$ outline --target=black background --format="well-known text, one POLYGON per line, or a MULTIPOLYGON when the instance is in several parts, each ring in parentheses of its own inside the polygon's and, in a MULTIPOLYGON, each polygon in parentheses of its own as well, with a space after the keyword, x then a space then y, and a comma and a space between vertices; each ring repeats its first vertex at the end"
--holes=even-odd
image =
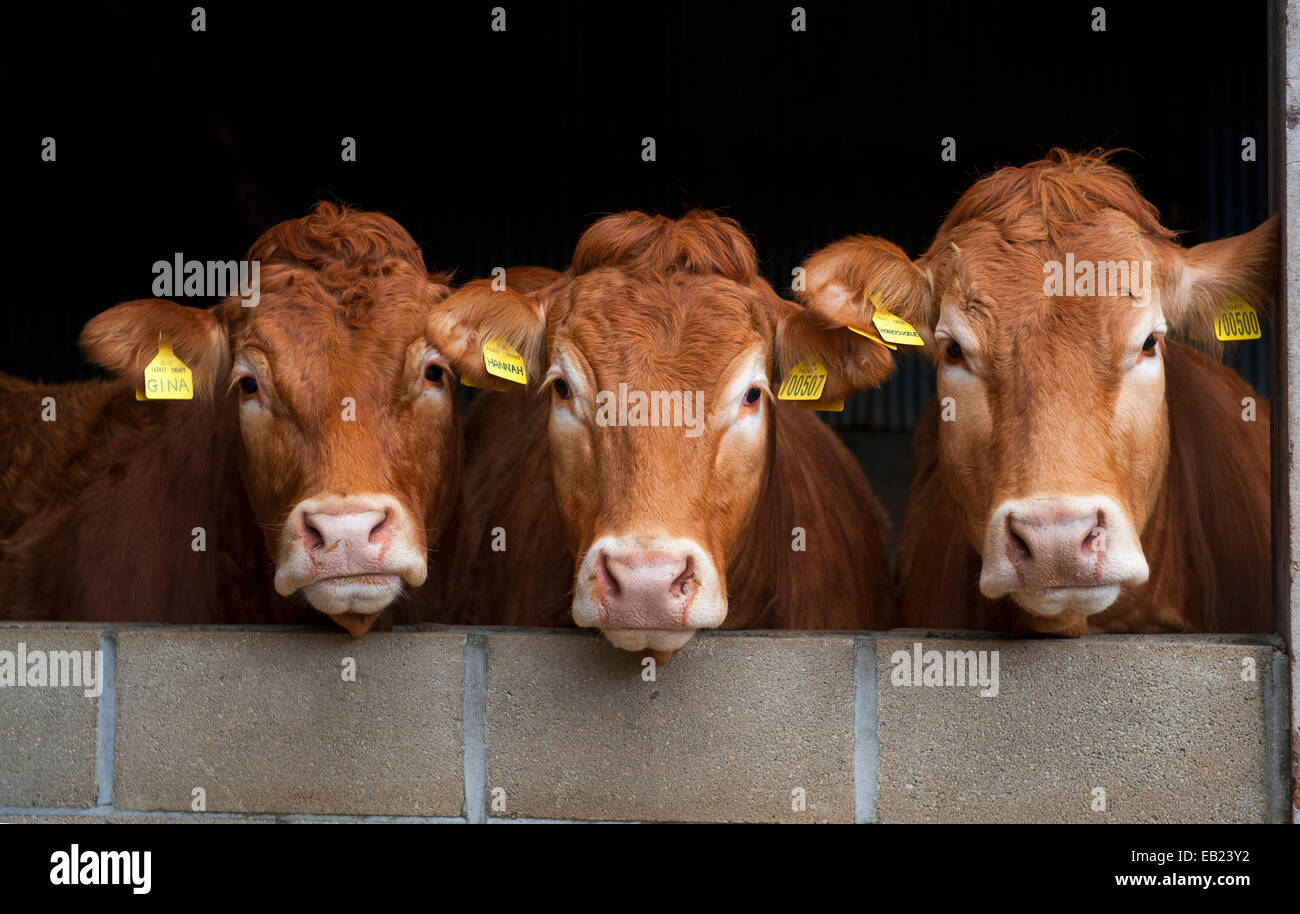
MULTIPOLYGON (((76 336, 87 318, 119 301, 150 296, 154 260, 238 258, 263 230, 326 197, 390 213, 413 233, 432 268, 455 268, 463 281, 502 265, 534 262, 562 268, 582 227, 605 213, 636 207, 676 215, 693 204, 720 209, 748 227, 772 282, 785 287, 793 267, 817 248, 852 231, 883 234, 918 255, 957 196, 981 173, 1037 158, 1050 148, 1130 147, 1119 159, 1188 244, 1247 230, 1268 215, 1266 5, 1258 0, 1205 7, 1174 2, 830 3, 805 0, 808 32, 791 32, 791 1, 633 4, 496 0, 482 3, 267 7, 207 3, 207 32, 191 31, 190 2, 164 5, 47 3, 5 10, 5 205, 9 258, 0 329, 0 371, 57 382, 95 376, 76 351, 76 336), (491 32, 491 6, 506 6, 508 31, 491 32), (343 136, 357 138, 358 162, 339 160, 343 136), (1241 161, 1241 139, 1258 140, 1258 162, 1241 161), (941 139, 956 138, 957 162, 940 161, 941 139), (57 162, 41 162, 41 139, 57 140, 57 162), (657 162, 640 159, 644 136, 657 139, 657 162), (1093 32, 1091 9, 1106 8, 1107 31, 1093 32)), ((305 858, 290 876, 274 852, 250 860, 276 860, 282 875, 253 873, 249 884, 238 878, 250 857, 173 841, 160 845, 155 880, 192 892, 195 874, 248 895, 263 881, 288 891, 321 884, 305 858)), ((862 396, 838 422, 853 430, 905 429, 931 384, 926 366, 914 361, 885 390, 862 396)), ((1027 847, 1000 856, 1023 862, 984 888, 1035 878, 1071 892, 1128 870, 1127 849, 1160 842, 1146 831, 1120 843, 1096 872, 1060 876, 1061 853, 1044 863, 1027 847)), ((139 842, 64 830, 6 849, 10 875, 43 884, 52 846, 128 847, 139 842)), ((1231 356, 1257 385, 1267 379, 1266 346, 1250 343, 1231 356)), ((342 881, 367 885, 395 859, 385 853, 342 881)), ((957 883, 975 884, 1000 864, 977 855, 957 883)), ((1191 841, 1191 846, 1242 847, 1241 833, 1191 841)), ((430 880, 442 884, 435 850, 424 849, 430 880)), ((1036 846, 1061 848, 1035 831, 1036 846)))
MULTIPOLYGON (((456 269, 459 281, 521 262, 563 267, 582 228, 604 213, 635 207, 675 215, 696 204, 734 215, 753 235, 765 271, 778 287, 789 285, 791 269, 820 246, 855 231, 883 234, 919 255, 955 199, 980 173, 1033 160, 1051 148, 1129 147, 1119 159, 1188 244, 1247 230, 1267 216, 1267 9, 1262 1, 1204 8, 1180 3, 805 3, 807 32, 791 31, 791 2, 506 2, 507 31, 489 28, 496 3, 264 7, 206 4, 207 32, 191 31, 191 5, 49 5, 9 15, 6 68, 11 141, 5 145, 11 263, 0 337, 0 371, 48 382, 94 376, 74 345, 84 321, 118 301, 150 296, 156 259, 236 259, 266 227, 326 198, 386 211, 412 231, 431 268, 456 269), (341 162, 342 137, 356 138, 357 162, 341 162), (1244 136, 1258 140, 1258 161, 1240 160, 1244 136), (41 139, 56 138, 57 162, 41 162, 41 139), (956 162, 940 160, 942 137, 956 139, 956 162), (656 138, 657 162, 640 158, 645 136, 656 138), (1106 32, 1092 31, 1094 5, 1106 8, 1106 32)), ((829 421, 846 429, 905 430, 933 387, 928 366, 914 359, 885 389, 862 395, 829 421)), ((1267 346, 1250 343, 1229 357, 1267 394, 1267 346)))
MULTIPOLYGON (((833 907, 863 906, 866 892, 913 896, 918 904, 948 906, 1062 897, 1184 904, 1190 896, 1218 905, 1285 895, 1292 889, 1297 829, 1239 825, 1110 825, 1102 842, 1077 825, 985 825, 977 831, 958 825, 891 825, 888 832, 841 829, 818 840, 782 838, 787 832, 754 826, 723 826, 724 832, 655 834, 649 840, 671 840, 687 859, 711 858, 715 872, 694 872, 694 896, 743 908, 770 902, 774 890, 801 895, 833 907), (1117 887, 1116 875, 1250 876, 1250 886, 1172 887, 1117 887), (1134 863, 1133 852, 1193 850, 1197 863, 1134 863), (1246 851, 1249 863, 1199 863, 1202 851, 1246 851), (772 860, 768 873, 755 874, 752 859, 772 860)), ((184 824, 60 824, 31 829, 0 829, 0 861, 7 901, 124 905, 192 903, 196 896, 218 902, 320 904, 331 910, 352 902, 373 907, 377 893, 407 888, 432 905, 455 894, 478 891, 495 904, 526 907, 558 879, 574 879, 574 858, 600 860, 612 841, 636 842, 624 834, 566 829, 563 839, 542 841, 528 828, 457 829, 454 833, 410 826, 367 830, 362 863, 341 862, 337 825, 298 825, 288 841, 280 831, 239 823, 241 816, 231 816, 232 823, 213 829, 184 824), (124 886, 51 886, 51 855, 76 845, 82 850, 151 850, 152 892, 140 897, 124 886)), ((626 866, 599 865, 582 872, 580 890, 595 897, 645 898, 675 892, 674 875, 629 892, 626 866)), ((165 822, 165 816, 145 816, 137 821, 165 822)), ((674 825, 637 825, 662 831, 674 825)))

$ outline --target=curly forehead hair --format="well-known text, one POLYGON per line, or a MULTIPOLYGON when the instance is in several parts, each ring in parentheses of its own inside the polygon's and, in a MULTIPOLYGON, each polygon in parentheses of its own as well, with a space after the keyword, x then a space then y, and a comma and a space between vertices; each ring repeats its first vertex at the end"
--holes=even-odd
POLYGON ((1173 239, 1175 233, 1161 225, 1157 209, 1140 193, 1129 174, 1108 161, 1120 150, 1073 153, 1054 147, 1045 158, 1021 167, 1005 167, 979 180, 963 194, 941 226, 926 258, 944 253, 958 228, 973 223, 986 223, 996 227, 1009 242, 1020 243, 1035 241, 1059 242, 1063 234, 1098 221, 1110 209, 1128 216, 1141 231, 1159 239, 1173 239))
POLYGON ((601 219, 584 232, 575 249, 572 270, 575 276, 602 267, 614 267, 633 272, 657 275, 679 272, 721 276, 742 284, 751 284, 757 280, 757 261, 752 242, 736 221, 702 209, 693 209, 679 219, 639 212, 626 212, 601 219))
MULTIPOLYGON (((447 274, 429 274, 419 247, 402 225, 383 213, 357 210, 322 200, 306 217, 284 221, 267 230, 250 248, 246 259, 259 262, 263 290, 271 293, 291 285, 306 293, 308 287, 318 293, 315 297, 332 299, 344 312, 348 324, 365 324, 371 305, 393 287, 404 288, 414 301, 439 292, 451 278, 447 274)), ((236 310, 239 302, 230 303, 236 310)))

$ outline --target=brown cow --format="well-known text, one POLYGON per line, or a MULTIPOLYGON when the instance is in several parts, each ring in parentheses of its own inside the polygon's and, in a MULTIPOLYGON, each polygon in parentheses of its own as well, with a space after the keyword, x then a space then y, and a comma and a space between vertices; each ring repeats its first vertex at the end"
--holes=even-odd
POLYGON ((5 618, 219 623, 309 621, 318 609, 358 636, 408 587, 420 586, 427 577, 426 550, 452 511, 461 463, 459 409, 449 373, 423 341, 427 317, 450 292, 444 276, 428 274, 417 245, 403 228, 383 214, 351 211, 321 202, 308 217, 275 225, 252 246, 247 259, 260 264, 260 300, 253 308, 232 297, 205 311, 158 299, 121 304, 91 319, 80 339, 88 357, 116 374, 118 380, 49 386, 0 377, 0 442, 0 611, 5 618), (193 372, 192 400, 137 402, 134 394, 162 339, 193 372))
POLYGON ((1010 630, 1076 635, 1094 632, 1257 631, 1269 630, 1269 413, 1235 373, 1166 333, 1214 340, 1213 321, 1227 302, 1238 297, 1262 310, 1271 307, 1279 262, 1276 218, 1243 235, 1183 249, 1127 176, 1100 154, 1074 156, 1055 149, 1047 159, 981 179, 960 198, 927 252, 913 264, 894 245, 864 235, 840 241, 814 256, 806 266, 810 307, 835 313, 861 308, 867 294, 889 288, 884 300, 935 342, 939 392, 916 430, 914 483, 900 538, 901 613, 904 625, 1010 630))
POLYGON ((697 210, 678 220, 630 212, 600 220, 581 237, 570 270, 533 294, 521 295, 480 282, 456 291, 430 322, 430 340, 456 369, 480 386, 493 381, 484 369, 483 345, 502 338, 521 353, 530 390, 484 394, 467 415, 464 526, 444 540, 453 579, 447 591, 460 621, 599 627, 616 647, 668 654, 686 644, 696 629, 717 627, 878 628, 893 624, 892 599, 882 513, 854 459, 816 415, 775 399, 782 376, 805 357, 818 357, 829 370, 823 401, 881 382, 893 367, 885 348, 779 298, 759 275, 751 243, 735 221, 697 210))

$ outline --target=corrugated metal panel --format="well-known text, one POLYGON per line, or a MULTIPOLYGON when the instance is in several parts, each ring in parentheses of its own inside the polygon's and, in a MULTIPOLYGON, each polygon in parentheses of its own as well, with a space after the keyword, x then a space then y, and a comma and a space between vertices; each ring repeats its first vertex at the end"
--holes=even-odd
MULTIPOLYGON (((607 3, 563 0, 512 10, 507 52, 470 8, 410 8, 408 27, 376 44, 391 83, 417 85, 437 93, 431 117, 415 127, 368 99, 365 81, 340 84, 329 115, 300 122, 246 103, 236 71, 202 67, 205 104, 195 107, 187 80, 156 80, 158 61, 192 66, 193 50, 177 55, 163 19, 115 6, 83 25, 94 52, 118 62, 71 99, 42 84, 15 101, 15 135, 43 135, 53 112, 63 119, 61 149, 83 148, 52 170, 31 159, 11 182, 28 240, 1 326, 0 370, 55 381, 90 376, 74 345, 83 321, 114 302, 148 295, 148 262, 172 252, 223 258, 237 256, 272 222, 301 215, 318 198, 332 198, 393 213, 422 245, 432 266, 457 269, 462 280, 522 262, 563 268, 581 229, 605 213, 636 207, 676 215, 691 204, 718 208, 746 226, 774 286, 787 287, 794 267, 823 245, 857 231, 886 236, 914 255, 924 249, 945 212, 978 174, 1038 157, 1050 147, 1131 146, 1123 161, 1172 225, 1196 242, 1247 230, 1266 217, 1267 152, 1264 6, 1243 3, 1209 21, 1170 1, 1112 10, 1110 32, 1095 36, 1087 26, 1087 9, 1034 3, 1026 15, 988 4, 837 4, 808 7, 809 33, 792 35, 789 5, 768 0, 668 1, 612 14, 607 3), (367 135, 365 168, 339 168, 335 151, 342 125, 367 135), (121 108, 98 103, 98 93, 137 98, 144 89, 161 94, 157 105, 121 108), (143 156, 115 136, 162 136, 153 154, 143 156), (1243 166, 1239 142, 1247 134, 1260 140, 1258 164, 1243 166), (659 139, 659 161, 649 166, 637 154, 645 134, 659 139), (958 163, 939 162, 939 137, 958 137, 958 163), (445 35, 432 72, 424 55, 427 34, 445 35), (444 84, 429 73, 474 73, 444 84), (418 54, 397 53, 402 40, 417 44, 418 54)), ((845 429, 907 430, 934 389, 927 363, 910 357, 885 387, 857 396, 826 421, 845 429)), ((304 30, 362 29, 364 23, 258 10, 258 34, 298 36, 304 30)), ((1236 346, 1226 360, 1263 391, 1268 390, 1267 342, 1236 346)), ((267 66, 298 76, 292 55, 278 55, 267 66)), ((274 79, 257 67, 258 88, 274 79)))

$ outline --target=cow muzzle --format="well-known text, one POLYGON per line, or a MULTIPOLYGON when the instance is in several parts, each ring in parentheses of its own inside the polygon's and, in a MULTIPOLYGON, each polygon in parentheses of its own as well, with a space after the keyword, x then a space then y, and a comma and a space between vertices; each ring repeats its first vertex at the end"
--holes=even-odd
POLYGON ((1104 496, 1030 497, 1003 503, 995 510, 987 527, 980 581, 981 594, 994 599, 1008 595, 1032 616, 1053 617, 1070 612, 1085 616, 1102 612, 1113 604, 1125 588, 1145 584, 1150 573, 1138 535, 1127 514, 1116 502, 1104 496))
POLYGON ((727 602, 717 571, 708 553, 693 540, 630 536, 598 538, 586 552, 577 576, 572 616, 578 626, 599 628, 614 646, 628 650, 675 651, 685 645, 698 629, 719 627, 726 618, 727 602))
POLYGON ((276 563, 275 586, 278 593, 287 596, 300 591, 313 607, 328 615, 356 637, 365 633, 388 605, 400 595, 405 585, 420 586, 427 577, 426 552, 408 513, 395 498, 386 495, 320 496, 302 501, 293 510, 281 533, 281 560, 276 563))

